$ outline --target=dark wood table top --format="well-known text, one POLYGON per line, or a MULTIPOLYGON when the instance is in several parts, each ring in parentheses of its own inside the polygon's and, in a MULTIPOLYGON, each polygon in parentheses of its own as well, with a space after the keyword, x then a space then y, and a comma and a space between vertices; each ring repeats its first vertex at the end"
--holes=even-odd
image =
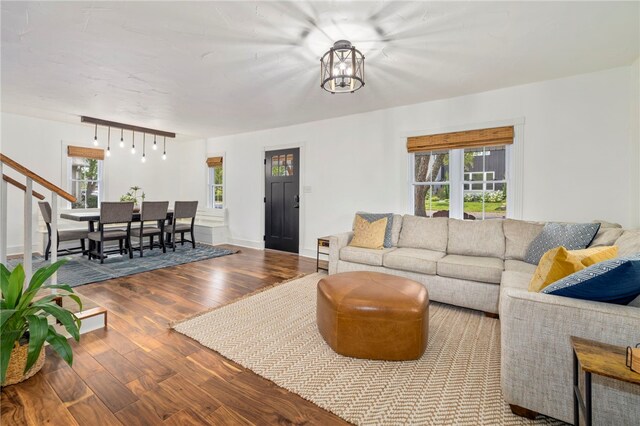
POLYGON ((636 373, 626 366, 626 348, 603 343, 572 336, 571 341, 573 348, 580 363, 582 370, 594 374, 611 378, 625 382, 632 383, 640 385, 640 373, 636 373))
MULTIPOLYGON (((60 214, 60 218, 82 222, 98 222, 100 218, 100 212, 96 211, 97 212, 69 212, 60 214)), ((140 212, 133 212, 132 222, 140 221, 140 212)), ((169 210, 167 213, 167 219, 169 220, 173 218, 173 211, 169 210)))

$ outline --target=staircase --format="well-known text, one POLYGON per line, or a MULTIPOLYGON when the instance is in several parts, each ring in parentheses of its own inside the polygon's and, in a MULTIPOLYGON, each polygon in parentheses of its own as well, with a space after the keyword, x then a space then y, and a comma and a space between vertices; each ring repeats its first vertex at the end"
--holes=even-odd
MULTIPOLYGON (((7 206, 9 185, 24 191, 24 204, 23 215, 24 219, 23 266, 25 273, 25 286, 27 286, 33 274, 32 256, 33 238, 33 198, 44 200, 45 196, 33 190, 34 182, 50 191, 52 196, 50 201, 52 213, 51 226, 51 263, 55 263, 57 259, 57 249, 58 211, 58 196, 70 202, 75 202, 77 198, 8 157, 0 153, 0 174, 3 178, 0 182, 0 263, 7 264, 8 239, 7 234, 8 212, 7 206), (9 168, 26 177, 26 183, 24 184, 5 174, 9 168)), ((80 331, 82 333, 102 327, 107 327, 107 310, 97 305, 80 294, 85 309, 75 313, 79 319, 84 320, 80 331)), ((57 284, 57 272, 51 278, 51 284, 57 284)), ((56 294, 55 288, 52 292, 56 294)))

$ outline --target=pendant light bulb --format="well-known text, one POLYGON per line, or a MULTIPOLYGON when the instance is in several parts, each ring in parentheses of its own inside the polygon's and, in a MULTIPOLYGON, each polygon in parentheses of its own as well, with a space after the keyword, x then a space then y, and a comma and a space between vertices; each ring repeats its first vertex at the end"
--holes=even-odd
POLYGON ((166 157, 166 153, 167 152, 163 153, 162 158, 162 160, 166 160, 167 156, 166 157))
POLYGON ((124 145, 123 133, 123 129, 121 129, 121 137, 120 142, 119 144, 120 148, 124 148, 125 144, 124 145))
POLYGON ((167 156, 166 155, 166 135, 163 139, 163 152, 162 159, 165 160, 166 160, 167 156))
POLYGON ((147 162, 146 161, 146 156, 143 154, 141 161, 143 163, 147 162))
POLYGON ((110 148, 108 148, 106 154, 107 157, 110 157, 111 155, 110 148))
POLYGON ((136 150, 135 149, 135 132, 132 131, 132 143, 131 154, 135 154, 136 150))
POLYGON ((157 146, 156 135, 154 135, 154 141, 152 149, 153 147, 153 150, 157 150, 157 146))
POLYGON ((97 123, 95 126, 94 140, 93 143, 94 146, 98 146, 99 144, 97 137, 97 123))

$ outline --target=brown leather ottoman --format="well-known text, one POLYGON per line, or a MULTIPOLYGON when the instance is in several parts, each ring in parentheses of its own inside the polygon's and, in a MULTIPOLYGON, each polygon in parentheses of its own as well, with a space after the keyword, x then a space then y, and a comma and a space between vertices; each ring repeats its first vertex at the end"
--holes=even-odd
POLYGON ((332 349, 339 354, 351 357, 381 360, 410 360, 420 358, 426 349, 428 337, 428 310, 429 300, 426 288, 419 283, 405 278, 374 272, 348 272, 329 276, 320 280, 317 287, 317 323, 320 333, 332 349))

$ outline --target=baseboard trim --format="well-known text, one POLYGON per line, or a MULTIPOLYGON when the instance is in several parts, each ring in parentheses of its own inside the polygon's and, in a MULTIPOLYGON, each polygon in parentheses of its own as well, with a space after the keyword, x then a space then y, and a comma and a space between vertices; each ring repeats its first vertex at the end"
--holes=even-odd
POLYGON ((228 243, 229 244, 244 247, 257 249, 264 250, 264 242, 262 241, 256 241, 240 239, 233 238, 229 238, 228 243))

